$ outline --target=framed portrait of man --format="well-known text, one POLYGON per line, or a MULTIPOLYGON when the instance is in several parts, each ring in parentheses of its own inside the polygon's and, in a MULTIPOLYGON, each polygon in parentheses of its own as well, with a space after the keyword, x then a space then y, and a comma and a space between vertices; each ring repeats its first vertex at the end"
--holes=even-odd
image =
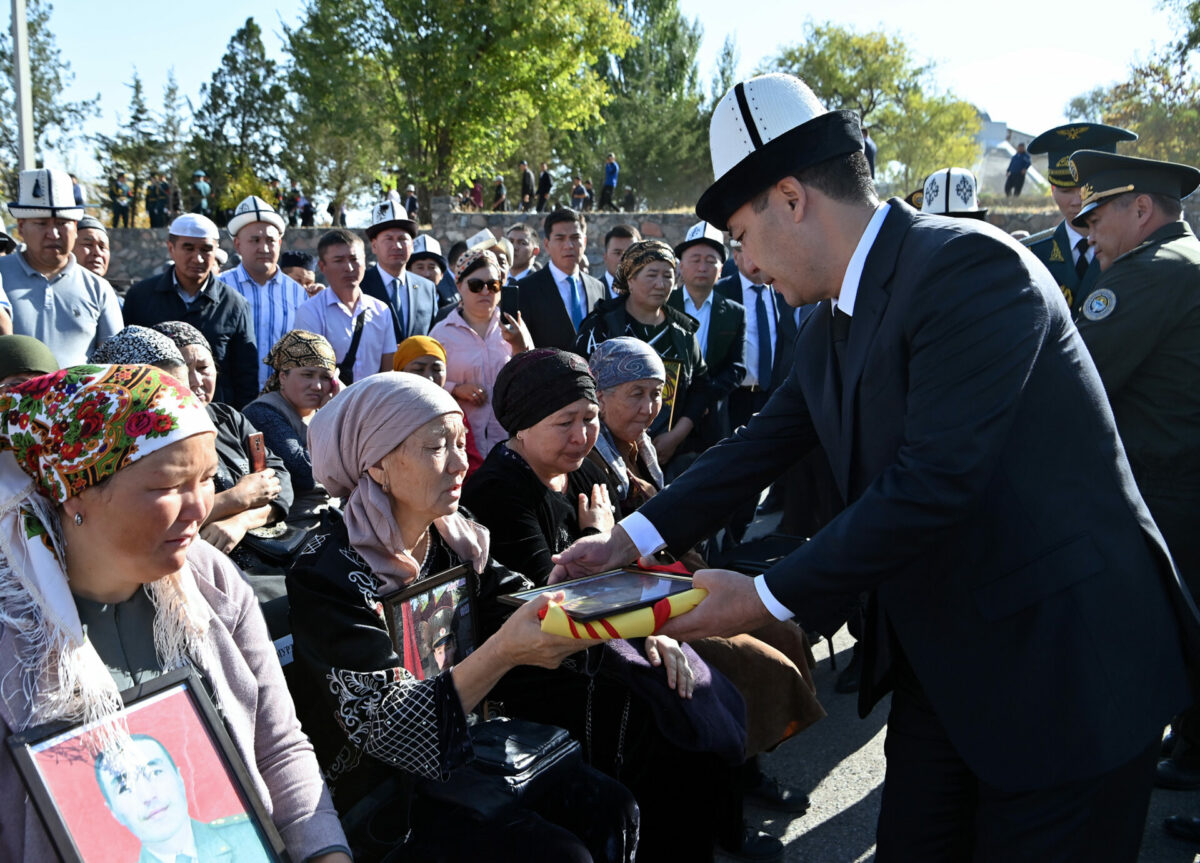
POLYGON ((430 576, 382 597, 386 622, 396 651, 404 668, 421 680, 436 676, 467 656, 476 648, 476 636, 473 603, 474 576, 468 563, 430 576))
POLYGON ((152 863, 163 860, 203 863, 277 863, 286 859, 283 844, 251 782, 246 769, 197 673, 183 668, 123 693, 126 706, 123 718, 102 729, 94 724, 44 726, 12 736, 9 741, 18 768, 59 855, 69 863, 152 863))

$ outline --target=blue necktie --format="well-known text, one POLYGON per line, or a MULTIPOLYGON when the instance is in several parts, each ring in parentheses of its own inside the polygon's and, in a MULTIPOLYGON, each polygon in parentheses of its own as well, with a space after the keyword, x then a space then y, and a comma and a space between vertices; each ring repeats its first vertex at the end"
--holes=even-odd
POLYGON ((772 346, 770 342, 770 333, 769 314, 764 285, 752 285, 752 290, 757 294, 756 307, 756 314, 758 337, 758 364, 757 375, 759 387, 766 389, 770 386, 772 370, 772 346))
POLYGON ((583 304, 580 300, 576 281, 574 276, 568 275, 566 280, 570 297, 569 313, 574 327, 577 331, 579 326, 585 315, 583 304))
POLYGON ((392 284, 394 304, 399 322, 402 336, 407 336, 407 317, 405 305, 406 291, 406 287, 400 279, 394 279, 392 284))

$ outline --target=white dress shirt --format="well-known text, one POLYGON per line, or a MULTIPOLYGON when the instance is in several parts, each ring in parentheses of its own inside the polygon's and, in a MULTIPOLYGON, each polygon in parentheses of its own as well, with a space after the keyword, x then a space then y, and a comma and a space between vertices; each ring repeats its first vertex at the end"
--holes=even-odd
MULTIPOLYGON (((568 274, 562 271, 551 262, 547 264, 551 274, 555 281, 562 304, 570 317, 571 306, 570 288, 567 282, 568 274)), ((587 296, 583 281, 582 274, 577 267, 573 277, 575 281, 578 298, 585 317, 589 312, 587 296)))
POLYGON ((682 287, 683 295, 683 305, 685 313, 696 319, 699 323, 699 327, 695 334, 698 342, 701 347, 703 356, 707 361, 707 339, 710 325, 713 302, 713 292, 709 293, 701 305, 697 307, 686 287, 682 287))
MULTIPOLYGON (((858 289, 866 259, 877 237, 890 206, 885 202, 880 204, 864 231, 848 264, 839 295, 831 301, 834 308, 840 307, 845 312, 852 315, 858 289)), ((662 549, 666 544, 656 527, 641 512, 634 512, 622 519, 619 524, 636 546, 640 555, 646 557, 662 549)), ((754 578, 755 587, 760 599, 771 614, 780 621, 792 618, 794 614, 770 593, 762 574, 754 578)))
MULTIPOLYGON (((742 302, 745 307, 746 329, 744 361, 748 371, 739 386, 752 387, 756 385, 769 386, 771 381, 760 381, 758 365, 759 336, 757 314, 758 293, 754 290, 755 284, 739 271, 738 273, 742 287, 742 302)), ((768 337, 772 359, 774 365, 777 340, 777 312, 780 306, 780 302, 771 286, 763 289, 763 297, 768 306, 768 337)))
MULTIPOLYGON (((1079 257, 1079 253, 1077 248, 1078 242, 1086 237, 1074 229, 1069 221, 1064 221, 1065 228, 1071 248, 1072 254, 1072 263, 1077 264, 1079 257)), ((1095 247, 1089 245, 1086 252, 1088 262, 1091 263, 1095 255, 1095 247)))

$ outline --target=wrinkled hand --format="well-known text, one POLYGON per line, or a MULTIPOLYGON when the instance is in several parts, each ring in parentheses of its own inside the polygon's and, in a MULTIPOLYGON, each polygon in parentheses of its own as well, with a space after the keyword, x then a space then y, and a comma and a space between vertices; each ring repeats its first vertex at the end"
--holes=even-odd
POLYGON ((651 664, 656 667, 660 665, 666 666, 668 688, 676 690, 681 698, 691 699, 695 686, 694 674, 687 658, 678 642, 674 639, 660 634, 650 636, 645 639, 644 651, 651 664))
POLYGON ((268 467, 258 472, 247 474, 240 479, 234 487, 238 492, 239 499, 245 504, 243 509, 252 509, 269 504, 279 495, 281 488, 280 481, 273 469, 268 467))
POLYGON ((200 531, 201 536, 220 551, 227 554, 237 546, 246 534, 247 528, 240 517, 236 515, 225 519, 207 524, 200 531))
POLYGON ((581 538, 561 553, 552 557, 556 565, 549 575, 549 583, 553 584, 620 567, 630 563, 638 557, 638 551, 630 538, 619 525, 608 532, 581 538))
POLYGON ((587 494, 579 493, 578 498, 578 519, 580 528, 584 530, 594 528, 602 533, 611 531, 615 524, 614 509, 611 503, 607 485, 603 483, 596 483, 593 487, 590 499, 587 494))
POLYGON ((477 406, 483 406, 487 401, 487 394, 484 388, 476 384, 461 383, 455 386, 452 391, 452 395, 459 400, 477 406))
POLYGON ((502 313, 503 317, 507 322, 508 326, 501 326, 501 337, 512 346, 514 354, 528 351, 533 349, 534 345, 531 335, 519 311, 515 317, 507 312, 502 313))
POLYGON ((665 464, 669 462, 674 455, 678 447, 683 441, 684 435, 679 435, 676 429, 659 435, 652 441, 660 464, 665 464))
POLYGON ((752 578, 730 570, 704 569, 696 573, 693 578, 694 587, 707 589, 708 595, 693 610, 668 621, 659 632, 685 642, 712 636, 724 637, 751 631, 774 620, 759 597, 752 578))
POLYGON ((500 640, 499 648, 507 663, 514 667, 518 665, 532 665, 550 669, 557 668, 566 657, 587 647, 578 640, 543 632, 538 614, 551 600, 562 601, 565 594, 558 592, 551 594, 544 594, 524 604, 513 613, 492 637, 500 640))

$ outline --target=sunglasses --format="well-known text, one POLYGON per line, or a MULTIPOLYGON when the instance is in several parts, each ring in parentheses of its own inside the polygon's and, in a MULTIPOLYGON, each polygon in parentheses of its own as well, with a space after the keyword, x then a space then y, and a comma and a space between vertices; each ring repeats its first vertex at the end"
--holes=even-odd
POLYGON ((465 281, 468 288, 472 293, 479 293, 485 289, 493 293, 497 293, 501 291, 501 282, 497 279, 485 280, 477 278, 470 278, 465 281))

